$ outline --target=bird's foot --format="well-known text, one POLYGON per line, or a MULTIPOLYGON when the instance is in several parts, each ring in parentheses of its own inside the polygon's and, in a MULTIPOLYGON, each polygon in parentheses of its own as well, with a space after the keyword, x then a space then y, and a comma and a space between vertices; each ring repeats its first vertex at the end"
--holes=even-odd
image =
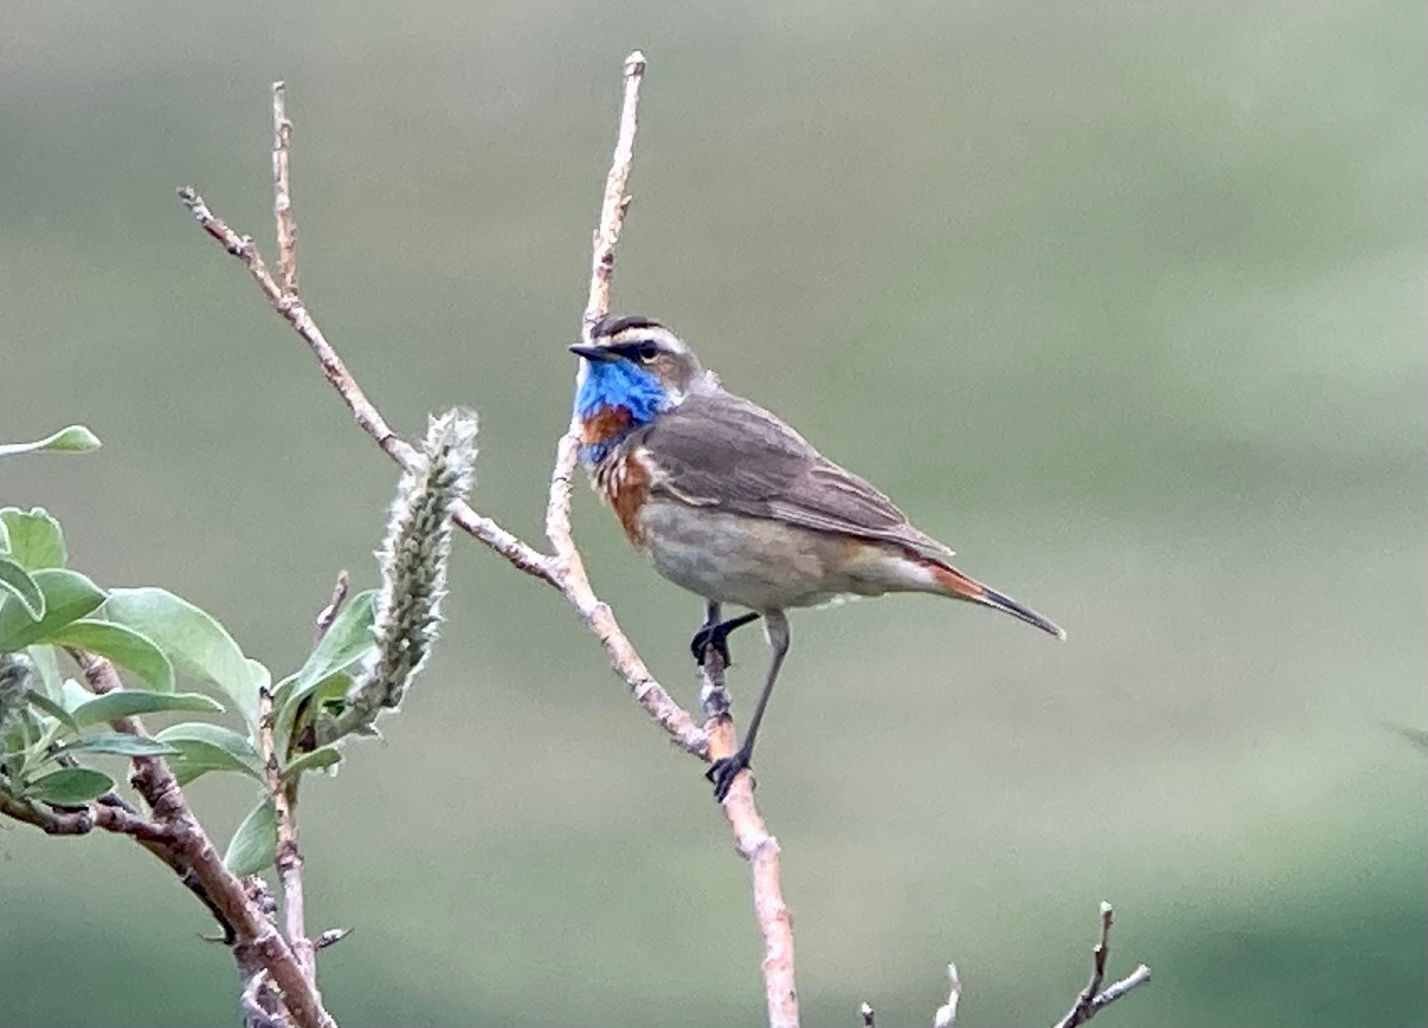
MULTIPOLYGON (((725 800, 736 777, 741 771, 750 770, 749 756, 741 749, 732 755, 715 760, 705 774, 706 778, 714 784, 714 799, 721 804, 725 800)), ((756 784, 751 775, 751 787, 756 784)))
POLYGON ((697 665, 702 667, 711 651, 717 653, 722 659, 723 664, 726 668, 732 664, 727 642, 729 634, 738 628, 759 618, 759 613, 750 613, 723 622, 703 625, 691 640, 690 648, 697 665))

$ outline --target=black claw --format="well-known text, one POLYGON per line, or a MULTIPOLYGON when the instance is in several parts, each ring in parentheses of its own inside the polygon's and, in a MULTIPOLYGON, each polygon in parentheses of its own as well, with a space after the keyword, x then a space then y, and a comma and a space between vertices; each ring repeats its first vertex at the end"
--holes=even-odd
POLYGON ((731 756, 715 760, 705 774, 706 778, 714 784, 714 799, 720 803, 724 801, 735 779, 740 772, 749 768, 749 757, 741 750, 731 756))
POLYGON ((728 636, 736 629, 757 619, 760 615, 756 612, 746 614, 720 623, 703 625, 691 640, 690 646, 691 652, 697 664, 702 667, 710 651, 717 652, 726 668, 732 663, 728 646, 728 636))
POLYGON ((722 638, 717 634, 718 625, 705 625, 700 628, 693 637, 690 644, 691 652, 697 664, 702 666, 708 653, 712 650, 721 656, 727 668, 730 661, 727 643, 727 632, 722 638))

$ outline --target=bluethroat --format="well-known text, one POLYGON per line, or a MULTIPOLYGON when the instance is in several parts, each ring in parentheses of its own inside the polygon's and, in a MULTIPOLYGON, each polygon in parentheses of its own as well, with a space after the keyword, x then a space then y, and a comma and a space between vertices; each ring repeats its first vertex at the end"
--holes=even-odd
POLYGON ((958 571, 949 563, 954 551, 913 526, 885 494, 822 455, 784 422, 753 402, 728 392, 674 333, 650 318, 606 316, 592 327, 588 343, 570 347, 589 363, 574 400, 581 427, 580 458, 595 488, 617 516, 628 539, 665 578, 705 599, 705 619, 690 645, 701 664, 712 648, 727 660, 727 634, 762 616, 772 656, 763 689, 738 752, 713 763, 708 773, 717 800, 723 801, 737 773, 749 767, 759 728, 791 639, 786 609, 819 605, 844 596, 869 596, 892 592, 926 592, 999 610, 1063 639, 1065 632, 1043 616, 958 571), (725 602, 749 609, 748 614, 722 621, 725 602))

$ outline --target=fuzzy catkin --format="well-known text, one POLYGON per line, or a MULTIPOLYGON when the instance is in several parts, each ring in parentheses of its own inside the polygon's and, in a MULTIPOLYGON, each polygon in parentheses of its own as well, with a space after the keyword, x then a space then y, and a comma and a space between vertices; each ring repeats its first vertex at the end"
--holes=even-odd
POLYGON ((428 657, 439 629, 452 537, 450 516, 453 505, 466 497, 472 487, 477 449, 477 421, 475 413, 459 407, 431 419, 423 447, 424 465, 403 474, 391 511, 382 548, 377 552, 382 576, 373 632, 378 649, 374 658, 348 696, 348 706, 361 722, 369 722, 382 709, 396 709, 428 657))

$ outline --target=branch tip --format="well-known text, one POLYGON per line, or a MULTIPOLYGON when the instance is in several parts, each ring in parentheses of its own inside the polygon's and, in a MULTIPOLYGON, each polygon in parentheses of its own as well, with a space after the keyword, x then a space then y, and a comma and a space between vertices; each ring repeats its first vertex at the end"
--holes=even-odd
POLYGON ((947 967, 947 973, 949 981, 949 989, 947 1002, 934 1013, 934 1028, 951 1028, 955 1024, 961 991, 961 983, 955 963, 949 963, 947 967))

